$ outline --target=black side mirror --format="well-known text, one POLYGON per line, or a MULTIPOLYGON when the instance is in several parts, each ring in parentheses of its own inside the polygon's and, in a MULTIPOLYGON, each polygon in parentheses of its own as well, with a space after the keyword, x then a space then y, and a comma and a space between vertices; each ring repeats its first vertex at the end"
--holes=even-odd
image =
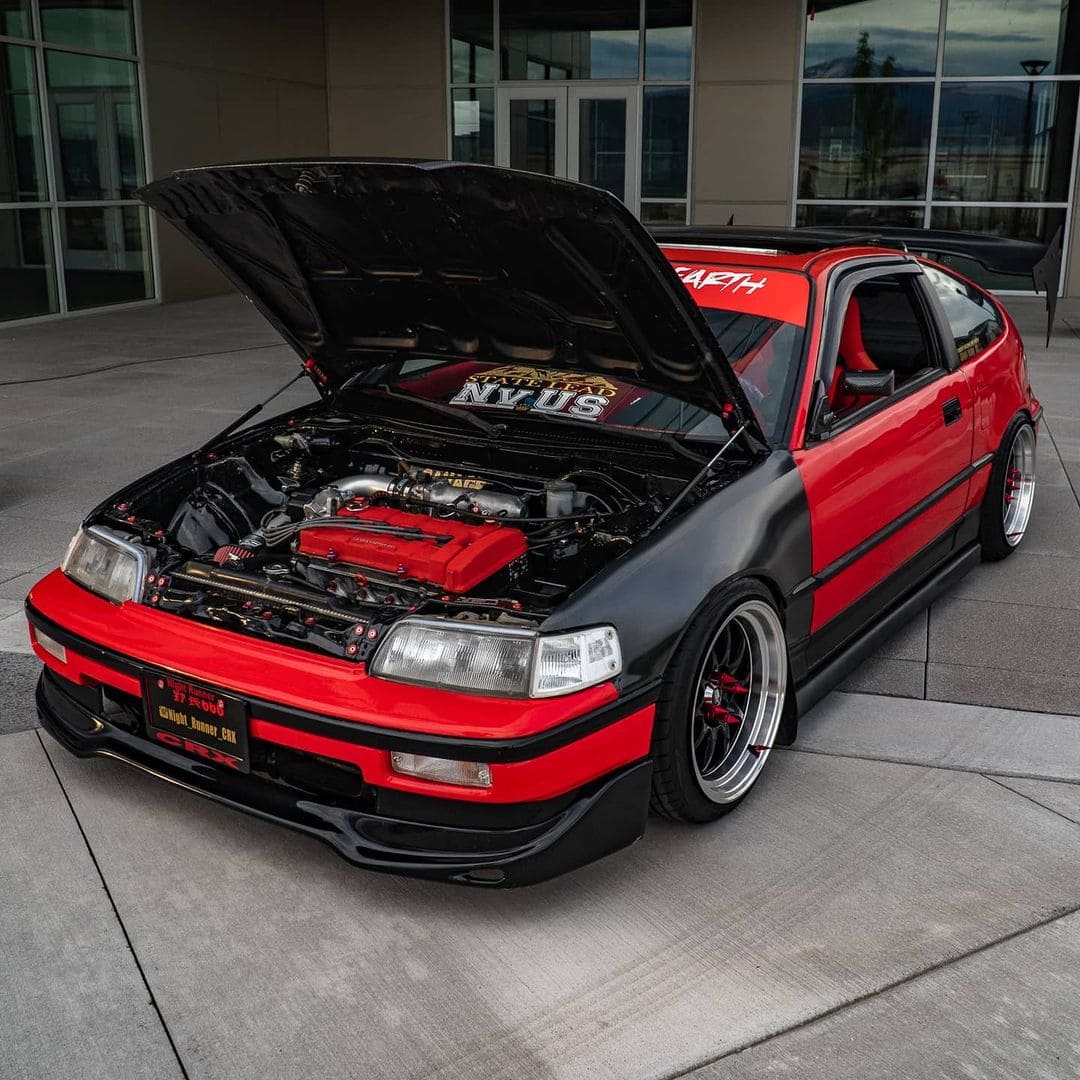
POLYGON ((883 397, 891 395, 895 389, 895 372, 891 370, 877 370, 875 371, 847 371, 843 372, 841 385, 844 393, 856 396, 883 397))

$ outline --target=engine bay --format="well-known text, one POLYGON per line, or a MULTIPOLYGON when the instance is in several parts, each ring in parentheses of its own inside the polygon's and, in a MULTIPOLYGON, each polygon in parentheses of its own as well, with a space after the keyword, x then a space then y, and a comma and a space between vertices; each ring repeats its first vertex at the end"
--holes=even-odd
MULTIPOLYGON (((126 532, 151 553, 142 602, 166 611, 260 637, 360 661, 368 659, 393 621, 412 613, 533 627, 589 578, 633 547, 697 471, 698 459, 658 446, 595 439, 488 443, 420 435, 331 413, 279 421, 257 428, 99 509, 93 522, 126 532)), ((724 462, 710 477, 706 489, 730 480, 734 467, 724 462)))

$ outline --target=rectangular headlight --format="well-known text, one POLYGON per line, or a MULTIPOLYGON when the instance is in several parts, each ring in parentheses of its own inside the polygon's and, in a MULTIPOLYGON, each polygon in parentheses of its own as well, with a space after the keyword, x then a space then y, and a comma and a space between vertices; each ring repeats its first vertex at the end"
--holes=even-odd
POLYGON ((68 549, 61 567, 64 573, 88 589, 115 603, 136 599, 140 595, 146 561, 142 549, 109 530, 95 526, 77 531, 68 549))
POLYGON ((535 631, 442 619, 404 618, 394 625, 373 659, 370 670, 373 675, 398 681, 490 695, 517 697, 549 697, 573 692, 613 678, 621 672, 621 656, 618 638, 613 626, 600 626, 565 634, 545 636, 535 631))
POLYGON ((504 696, 526 696, 535 634, 529 631, 515 631, 504 628, 467 626, 448 620, 406 619, 394 625, 375 657, 371 669, 373 674, 399 681, 434 685, 476 693, 504 696))

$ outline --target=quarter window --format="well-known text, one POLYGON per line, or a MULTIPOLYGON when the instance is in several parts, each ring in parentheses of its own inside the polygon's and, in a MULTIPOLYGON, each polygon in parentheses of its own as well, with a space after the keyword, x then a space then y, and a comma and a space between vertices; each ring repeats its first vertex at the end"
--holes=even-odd
POLYGON ((997 309, 990 299, 976 289, 946 272, 926 265, 924 271, 944 310, 961 361, 966 361, 992 344, 1004 331, 1003 323, 997 309))

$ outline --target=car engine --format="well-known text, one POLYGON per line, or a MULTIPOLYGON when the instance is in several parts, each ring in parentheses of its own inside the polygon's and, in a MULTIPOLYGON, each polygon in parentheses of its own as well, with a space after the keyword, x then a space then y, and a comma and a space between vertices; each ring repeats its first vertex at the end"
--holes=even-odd
POLYGON ((694 472, 694 461, 650 449, 612 463, 610 439, 578 446, 472 446, 467 440, 434 442, 332 416, 305 421, 292 420, 195 460, 100 511, 96 522, 131 533, 153 553, 143 602, 169 612, 333 655, 365 660, 393 621, 411 612, 536 627, 569 594, 635 543, 694 472))

